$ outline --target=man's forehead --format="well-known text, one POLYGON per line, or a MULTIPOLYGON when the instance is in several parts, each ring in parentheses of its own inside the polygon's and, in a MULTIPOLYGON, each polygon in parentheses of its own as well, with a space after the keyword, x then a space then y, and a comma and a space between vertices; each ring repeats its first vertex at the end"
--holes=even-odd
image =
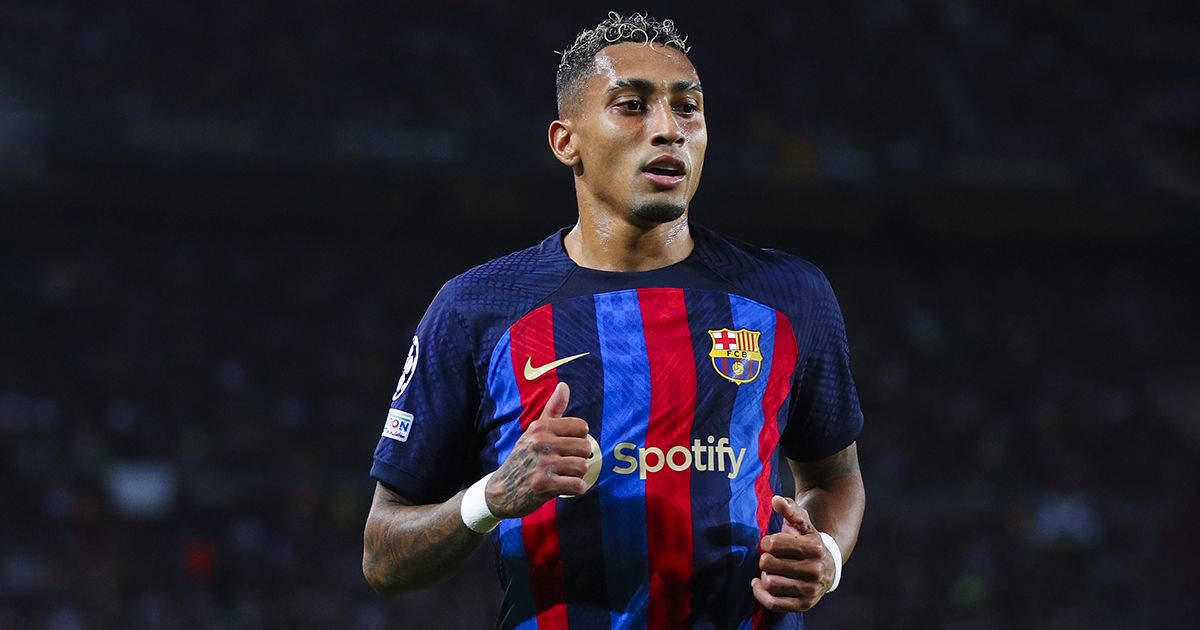
POLYGON ((601 89, 618 82, 634 79, 643 79, 666 85, 674 84, 683 81, 699 83, 699 79, 694 67, 686 55, 677 49, 658 43, 623 42, 605 48, 596 53, 594 64, 597 73, 588 80, 598 84, 601 89))

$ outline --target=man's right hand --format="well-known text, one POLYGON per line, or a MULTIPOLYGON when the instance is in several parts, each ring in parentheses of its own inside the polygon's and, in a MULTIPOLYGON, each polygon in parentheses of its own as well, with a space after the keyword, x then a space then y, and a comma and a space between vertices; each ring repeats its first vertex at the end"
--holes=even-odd
POLYGON ((583 493, 589 488, 583 479, 588 469, 587 461, 592 452, 587 438, 589 429, 586 421, 576 417, 563 417, 569 398, 569 387, 561 381, 553 392, 540 418, 531 422, 517 441, 510 455, 490 479, 485 490, 485 498, 492 513, 499 518, 515 518, 531 514, 546 502, 560 495, 575 496, 583 493))

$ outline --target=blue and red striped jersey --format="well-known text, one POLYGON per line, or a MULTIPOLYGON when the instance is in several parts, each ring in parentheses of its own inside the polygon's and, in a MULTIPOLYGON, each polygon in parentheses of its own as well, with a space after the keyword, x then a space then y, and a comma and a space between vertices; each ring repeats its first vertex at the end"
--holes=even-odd
POLYGON ((750 588, 757 573, 760 538, 782 527, 769 502, 780 490, 777 449, 798 462, 825 458, 855 442, 864 423, 849 365, 849 352, 841 312, 828 282, 816 266, 786 253, 753 247, 693 224, 694 251, 680 263, 647 272, 605 272, 578 267, 563 250, 564 229, 536 246, 481 265, 446 283, 418 325, 375 457, 371 476, 419 504, 444 501, 506 460, 523 429, 539 415, 558 382, 567 382, 572 390, 566 414, 586 419, 600 452, 601 468, 593 488, 579 497, 554 499, 524 518, 504 520, 492 535, 505 595, 499 628, 802 628, 801 614, 771 615, 757 605, 750 588))

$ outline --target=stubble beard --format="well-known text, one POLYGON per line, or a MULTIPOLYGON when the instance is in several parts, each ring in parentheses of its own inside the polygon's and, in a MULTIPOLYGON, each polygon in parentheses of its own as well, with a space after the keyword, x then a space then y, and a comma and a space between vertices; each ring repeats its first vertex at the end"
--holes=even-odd
POLYGON ((685 212, 685 204, 661 201, 652 201, 643 203, 633 207, 632 214, 637 218, 648 223, 661 224, 669 223, 679 219, 685 212))

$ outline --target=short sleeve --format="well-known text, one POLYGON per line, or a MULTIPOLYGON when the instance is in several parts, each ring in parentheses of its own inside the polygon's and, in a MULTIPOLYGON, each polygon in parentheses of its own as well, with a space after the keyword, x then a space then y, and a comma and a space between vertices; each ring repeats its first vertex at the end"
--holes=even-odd
POLYGON ((788 457, 798 461, 813 461, 825 458, 846 448, 858 438, 864 421, 855 384, 850 369, 849 347, 841 310, 827 278, 818 271, 813 284, 814 293, 805 330, 797 331, 801 353, 805 358, 800 370, 796 397, 781 441, 788 457))
POLYGON ((474 437, 479 392, 472 356, 473 345, 461 316, 454 307, 455 293, 451 283, 442 288, 423 317, 411 342, 374 457, 371 476, 406 498, 420 504, 440 502, 449 498, 462 487, 474 437))

